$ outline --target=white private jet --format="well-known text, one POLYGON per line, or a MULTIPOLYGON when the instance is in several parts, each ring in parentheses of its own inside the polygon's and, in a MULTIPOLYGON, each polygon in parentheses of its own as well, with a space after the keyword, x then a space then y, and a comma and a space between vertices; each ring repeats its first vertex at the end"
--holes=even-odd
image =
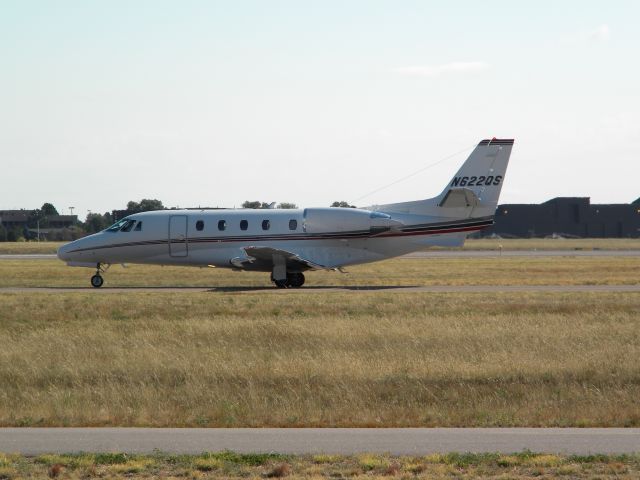
POLYGON ((105 230, 64 245, 58 251, 58 257, 69 265, 98 268, 90 280, 93 287, 102 287, 105 267, 117 263, 195 266, 210 266, 246 270, 271 272, 271 279, 278 288, 301 287, 305 282, 304 271, 317 269, 336 270, 344 266, 377 261, 436 246, 462 246, 467 235, 492 224, 514 139, 494 139, 481 141, 440 195, 431 199, 359 208, 172 210, 155 211, 133 214, 124 218, 105 230))

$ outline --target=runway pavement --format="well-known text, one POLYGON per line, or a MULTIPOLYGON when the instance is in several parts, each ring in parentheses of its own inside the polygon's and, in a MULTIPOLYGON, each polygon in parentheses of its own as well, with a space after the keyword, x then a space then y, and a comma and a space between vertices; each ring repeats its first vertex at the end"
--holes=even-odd
POLYGON ((364 452, 415 455, 439 452, 495 452, 510 453, 528 450, 535 452, 573 454, 586 454, 595 453, 614 454, 640 452, 640 428, 485 428, 415 428, 361 429, 337 428, 289 429, 267 428, 256 429, 130 428, 1 428, 0 433, 0 452, 13 452, 31 455, 46 453, 101 452, 151 453, 155 450, 174 453, 200 453, 208 451, 267 452, 298 454, 328 453, 343 454, 355 454, 364 452))
POLYGON ((480 293, 537 292, 572 293, 621 292, 625 293, 640 292, 640 284, 632 285, 487 285, 467 285, 407 286, 307 286, 297 289, 277 289, 271 286, 267 287, 178 287, 173 286, 145 287, 103 287, 99 288, 85 287, 0 287, 0 294, 5 293, 80 293, 85 292, 97 295, 108 294, 141 293, 229 293, 248 294, 252 293, 285 295, 319 293, 362 293, 371 292, 408 293, 422 292, 431 293, 480 293))
POLYGON ((0 254, 0 260, 47 260, 56 259, 58 255, 52 254, 0 254))
POLYGON ((594 250, 489 250, 436 250, 416 252, 406 255, 400 258, 475 258, 498 257, 636 257, 640 256, 640 250, 599 250, 594 250))

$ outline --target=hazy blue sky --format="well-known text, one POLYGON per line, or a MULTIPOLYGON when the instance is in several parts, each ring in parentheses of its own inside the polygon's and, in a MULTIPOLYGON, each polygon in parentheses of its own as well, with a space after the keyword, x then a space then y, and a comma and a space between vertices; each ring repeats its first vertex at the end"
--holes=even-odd
MULTIPOLYGON (((364 1, 51 1, 7 0, 0 2, 0 116, 1 208, 34 208, 49 200, 62 210, 75 205, 77 214, 123 207, 129 199, 160 198, 168 206, 238 206, 246 199, 294 202, 302 206, 325 206, 338 198, 353 201, 372 190, 492 136, 517 139, 500 202, 540 202, 555 196, 590 196, 594 202, 629 202, 640 196, 640 27, 640 1, 493 2, 364 1)), ((356 202, 360 205, 425 198, 439 193, 466 156, 466 152, 406 181, 356 202)))

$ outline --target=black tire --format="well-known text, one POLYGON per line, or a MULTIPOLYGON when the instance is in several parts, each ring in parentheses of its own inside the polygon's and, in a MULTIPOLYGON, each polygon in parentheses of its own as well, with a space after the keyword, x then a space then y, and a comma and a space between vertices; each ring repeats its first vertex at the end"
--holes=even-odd
POLYGON ((104 280, 103 279, 100 275, 95 275, 91 277, 91 283, 92 287, 96 288, 100 288, 103 284, 104 280))
POLYGON ((303 273, 299 272, 295 272, 293 273, 289 273, 287 276, 287 285, 293 288, 299 288, 303 286, 305 282, 305 278, 303 273))
POLYGON ((284 280, 274 280, 274 282, 277 288, 287 288, 288 284, 288 282, 285 278, 284 280))

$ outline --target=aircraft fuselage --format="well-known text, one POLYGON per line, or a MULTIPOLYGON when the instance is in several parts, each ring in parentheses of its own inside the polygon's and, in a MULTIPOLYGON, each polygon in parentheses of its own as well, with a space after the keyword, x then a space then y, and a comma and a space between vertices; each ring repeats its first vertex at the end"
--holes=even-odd
POLYGON ((346 208, 268 209, 167 210, 132 214, 102 232, 75 241, 61 247, 57 256, 72 266, 96 267, 97 271, 90 281, 95 288, 102 285, 101 266, 116 263, 130 263, 195 266, 210 266, 271 272, 271 278, 278 287, 300 287, 304 282, 304 270, 335 269, 345 266, 381 260, 434 246, 461 246, 468 234, 491 225, 514 140, 493 138, 481 141, 439 196, 428 199, 369 207, 365 209, 346 208))
MULTIPOLYGON (((277 209, 191 210, 168 210, 133 214, 125 218, 120 229, 106 230, 64 245, 58 252, 59 257, 72 265, 94 267, 98 264, 131 263, 194 266, 211 266, 251 270, 270 271, 272 266, 246 259, 245 247, 266 247, 294 253, 324 268, 333 268, 385 259, 432 246, 454 246, 462 243, 466 234, 492 224, 490 219, 459 222, 434 222, 432 217, 413 216, 411 223, 407 225, 408 215, 392 215, 364 210, 340 208, 284 210, 277 209)), ((300 265, 301 271, 312 267, 300 265)))

